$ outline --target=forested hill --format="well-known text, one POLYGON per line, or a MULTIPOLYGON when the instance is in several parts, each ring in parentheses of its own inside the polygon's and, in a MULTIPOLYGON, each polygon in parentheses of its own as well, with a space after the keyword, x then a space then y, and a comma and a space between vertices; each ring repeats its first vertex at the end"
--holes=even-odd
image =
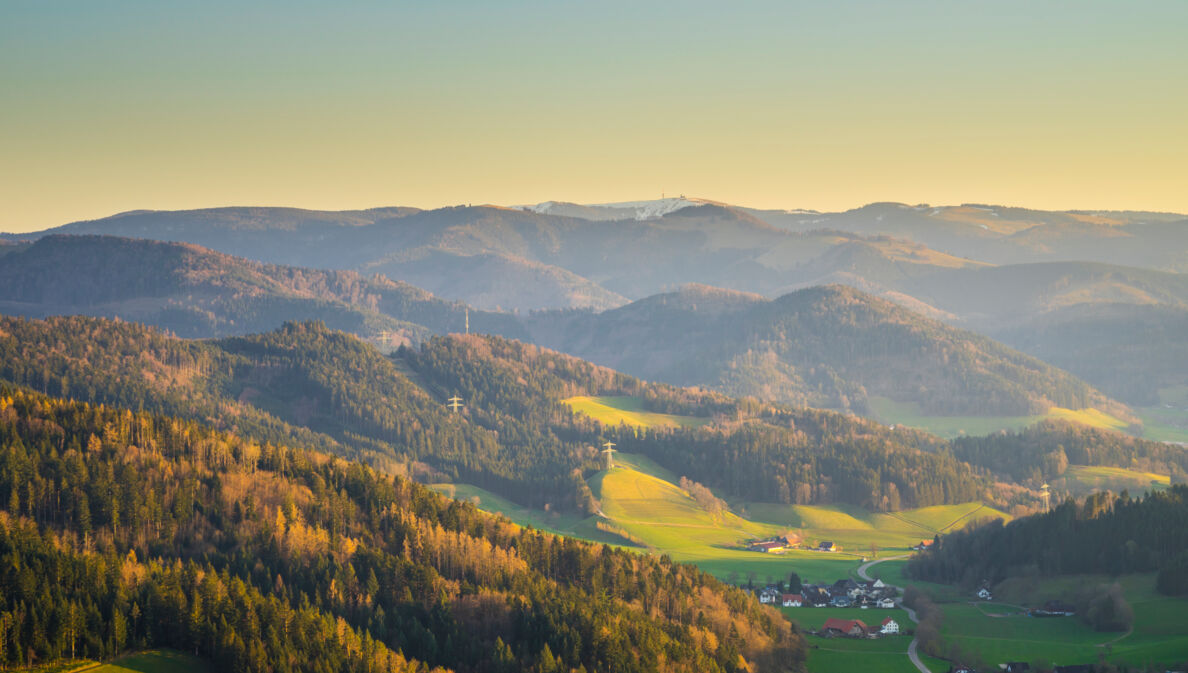
MULTIPOLYGON (((456 301, 444 301, 419 288, 380 276, 367 276, 351 271, 332 271, 265 264, 223 254, 194 245, 102 236, 54 236, 44 237, 22 250, 6 255, 0 270, 0 312, 36 317, 66 314, 82 314, 115 317, 151 324, 192 339, 256 333, 276 328, 285 321, 322 320, 330 326, 377 341, 384 338, 393 344, 419 342, 432 333, 462 332, 466 325, 466 305, 456 301)), ((513 315, 470 309, 469 318, 471 329, 515 337, 524 333, 513 315)))
POLYGON ((392 360, 364 342, 316 323, 292 324, 271 333, 211 342, 182 341, 135 324, 77 317, 35 321, 0 318, 0 378, 52 394, 184 416, 265 441, 292 442, 367 461, 383 469, 427 479, 473 483, 530 506, 591 511, 592 504, 585 480, 601 469, 594 447, 609 436, 665 463, 690 471, 687 476, 726 490, 781 502, 852 502, 882 509, 966 501, 978 497, 983 484, 967 467, 933 451, 945 443, 921 432, 898 430, 830 412, 800 411, 641 381, 574 358, 498 337, 439 337, 418 350, 404 349, 392 360), (701 430, 656 431, 639 436, 574 413, 560 400, 577 394, 636 394, 655 411, 707 416, 713 423, 701 430), (456 415, 443 407, 446 397, 459 394, 467 407, 456 415))
POLYGON ((459 502, 446 500, 409 481, 381 475, 362 465, 218 431, 181 419, 57 399, 3 385, 0 389, 0 616, 0 667, 46 663, 73 657, 105 658, 130 649, 165 646, 195 652, 222 670, 257 672, 324 671, 425 673, 429 667, 473 673, 528 671, 803 671, 804 642, 778 613, 690 566, 525 530, 459 502))
POLYGON ((917 405, 923 413, 934 415, 1006 416, 1041 413, 1054 406, 1073 408, 1094 407, 1128 419, 1128 410, 1070 374, 972 332, 951 327, 849 287, 834 285, 797 291, 774 300, 701 287, 690 287, 675 293, 648 298, 619 309, 601 313, 553 312, 528 319, 534 341, 644 378, 680 384, 709 386, 735 396, 752 396, 806 406, 867 411, 867 400, 874 395, 917 405))
POLYGON ((966 466, 939 450, 945 442, 922 432, 891 429, 880 424, 831 412, 790 408, 747 400, 735 400, 716 393, 646 383, 580 360, 534 346, 492 337, 455 336, 432 339, 418 351, 407 349, 398 352, 422 378, 447 384, 466 399, 469 418, 506 436, 531 438, 551 435, 571 443, 588 471, 596 456, 595 445, 610 437, 625 451, 646 455, 686 476, 724 492, 753 499, 789 503, 851 503, 882 510, 968 501, 982 497, 986 484, 966 466), (559 401, 573 395, 631 395, 640 397, 651 411, 706 417, 711 423, 700 428, 639 430, 596 426, 583 417, 575 417, 559 401))
POLYGON ((961 582, 970 586, 985 580, 997 582, 1008 577, 1038 574, 1046 576, 1073 574, 1118 574, 1161 570, 1159 587, 1167 593, 1188 593, 1188 486, 1182 485, 1138 499, 1099 492, 1080 503, 1070 500, 1056 506, 1050 513, 1017 519, 1003 526, 1001 520, 946 535, 925 553, 917 556, 907 568, 914 578, 941 582, 961 582))

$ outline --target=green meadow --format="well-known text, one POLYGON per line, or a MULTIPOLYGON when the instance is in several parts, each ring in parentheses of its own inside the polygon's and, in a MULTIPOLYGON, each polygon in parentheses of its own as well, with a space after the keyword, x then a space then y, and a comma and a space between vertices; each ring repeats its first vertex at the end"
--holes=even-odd
POLYGON ((807 542, 812 543, 827 540, 840 544, 842 551, 872 557, 872 544, 876 549, 874 553, 881 554, 885 551, 905 551, 920 542, 984 518, 1001 518, 1009 522, 1010 515, 978 502, 962 503, 889 513, 872 513, 855 506, 844 505, 826 506, 786 505, 767 503, 738 503, 737 508, 753 520, 771 524, 800 533, 807 542))
POLYGON ((29 669, 19 669, 33 673, 129 673, 210 673, 213 669, 207 662, 178 651, 163 648, 138 652, 124 656, 105 664, 87 660, 80 660, 68 663, 59 663, 48 666, 29 669))
POLYGON ((1077 410, 1054 407, 1045 414, 1018 416, 983 417, 973 416, 930 416, 922 414, 915 403, 902 403, 878 396, 869 398, 869 404, 876 417, 884 423, 904 425, 925 430, 942 437, 951 438, 964 435, 978 436, 991 434, 1000 430, 1019 430, 1045 419, 1056 419, 1072 421, 1098 428, 1124 430, 1130 425, 1126 422, 1093 408, 1077 410))
MULTIPOLYGON (((917 669, 906 655, 912 636, 892 636, 871 640, 841 638, 829 639, 805 636, 809 647, 807 664, 811 673, 852 673, 860 671, 878 673, 917 673, 917 669)), ((948 671, 948 662, 939 667, 930 669, 936 671, 948 671)))
POLYGON ((900 586, 913 585, 930 594, 945 614, 941 635, 991 666, 1008 661, 1042 662, 1061 665, 1098 662, 1099 657, 1113 663, 1134 666, 1188 662, 1188 600, 1163 596, 1154 591, 1154 574, 1133 575, 1111 578, 1099 576, 1083 577, 1037 578, 1013 580, 995 588, 995 602, 981 601, 953 586, 914 581, 903 576, 904 561, 890 561, 871 567, 870 574, 900 586), (1133 630, 1128 633, 1104 633, 1095 631, 1075 617, 1059 618, 1038 618, 1027 616, 1026 606, 1040 605, 1053 598, 1070 599, 1083 584, 1094 584, 1120 582, 1135 615, 1133 630))
POLYGON ((1098 466, 1074 466, 1069 466, 1065 474, 1060 478, 1051 482, 1052 486, 1061 490, 1065 490, 1079 497, 1095 492, 1108 491, 1119 493, 1123 490, 1127 490, 1133 495, 1149 492, 1164 490, 1170 487, 1170 475, 1118 468, 1098 466))
POLYGON ((668 554, 676 561, 693 563, 726 581, 766 583, 796 573, 808 581, 825 582, 852 575, 864 557, 904 554, 912 545, 981 518, 1010 516, 979 503, 932 507, 893 513, 873 513, 851 506, 809 506, 735 502, 728 511, 714 515, 702 508, 678 483, 680 477, 643 456, 617 452, 613 469, 595 474, 588 483, 601 505, 601 516, 585 518, 525 508, 482 489, 464 484, 436 484, 433 489, 450 497, 473 502, 484 510, 501 513, 518 524, 594 541, 626 545, 627 539, 598 528, 598 523, 625 532, 633 542, 653 552, 668 554), (744 546, 748 540, 782 534, 794 530, 810 545, 829 539, 842 547, 837 553, 794 549, 774 555, 749 551, 744 546))
POLYGON ((617 535, 600 530, 596 526, 596 521, 594 517, 585 518, 570 514, 564 514, 533 509, 522 506, 484 489, 468 484, 458 484, 441 483, 429 485, 431 489, 448 497, 473 503, 482 510, 502 515, 519 525, 557 534, 615 545, 630 545, 628 541, 617 535))

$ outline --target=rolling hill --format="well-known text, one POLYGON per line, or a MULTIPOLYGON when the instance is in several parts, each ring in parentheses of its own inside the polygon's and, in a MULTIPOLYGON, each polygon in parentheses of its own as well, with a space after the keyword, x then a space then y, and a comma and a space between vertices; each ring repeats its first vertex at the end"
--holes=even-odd
MULTIPOLYGON (((429 673, 536 670, 576 670, 636 673, 659 670, 655 660, 662 652, 666 671, 739 672, 756 669, 794 673, 804 671, 804 640, 777 612, 691 566, 528 530, 435 494, 417 484, 321 454, 215 431, 200 423, 109 406, 78 403, 0 385, 0 547, 7 562, 0 564, 0 667, 61 666, 75 658, 108 659, 146 648, 183 648, 221 670, 261 673, 280 670, 429 673)), ((156 665, 202 670, 198 662, 164 654, 156 665)))
POLYGON ((798 291, 775 300, 703 287, 690 287, 602 313, 541 313, 527 320, 534 341, 641 377, 684 385, 705 385, 735 396, 750 396, 812 406, 869 412, 867 398, 876 396, 914 404, 934 415, 1004 416, 1041 413, 1056 406, 1077 409, 1093 407, 1127 418, 1127 409, 1067 373, 971 332, 957 329, 842 285, 798 291))
MULTIPOLYGON (((101 236, 47 236, 5 257, 0 269, 0 312, 35 317, 68 314, 82 314, 113 317, 159 326, 184 337, 203 338, 264 332, 292 320, 322 320, 331 326, 391 346, 422 341, 431 334, 464 330, 467 307, 459 302, 446 302, 419 288, 379 276, 367 276, 354 272, 305 269, 252 262, 193 245, 101 236)), ((472 309, 468 316, 472 329, 515 336, 522 334, 513 316, 472 309)))

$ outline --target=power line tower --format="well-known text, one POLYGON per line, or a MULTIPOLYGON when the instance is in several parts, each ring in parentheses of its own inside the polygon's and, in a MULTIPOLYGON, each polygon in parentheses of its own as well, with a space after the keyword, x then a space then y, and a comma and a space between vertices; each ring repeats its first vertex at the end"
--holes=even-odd
POLYGON ((605 455, 606 463, 606 469, 609 470, 613 468, 613 458, 614 446, 617 446, 612 442, 608 441, 603 444, 604 449, 600 452, 605 455))
POLYGON ((469 313, 468 306, 465 310, 465 331, 466 335, 469 335, 469 313))
POLYGON ((1050 485, 1046 483, 1041 486, 1041 499, 1043 504, 1044 512, 1050 511, 1050 485))
POLYGON ((454 412, 457 413, 463 405, 461 404, 462 400, 459 396, 455 395, 448 399, 449 404, 445 405, 448 407, 454 412))

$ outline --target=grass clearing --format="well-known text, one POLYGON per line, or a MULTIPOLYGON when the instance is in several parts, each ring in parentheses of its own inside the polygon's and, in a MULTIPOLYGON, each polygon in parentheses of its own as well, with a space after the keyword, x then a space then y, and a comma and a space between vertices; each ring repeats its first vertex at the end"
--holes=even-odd
POLYGON ((1095 663, 1101 658, 1112 663, 1130 666, 1172 665, 1188 661, 1188 600, 1159 595, 1154 588, 1155 574, 1128 575, 1115 578, 1104 576, 1072 576, 1049 578, 1017 578, 995 587, 996 602, 973 601, 969 594, 951 586, 920 582, 903 577, 904 561, 877 564, 871 570, 872 575, 901 586, 914 585, 932 595, 945 614, 942 637, 991 667, 1007 661, 1042 662, 1061 665, 1095 663), (1116 582, 1121 585, 1135 615, 1132 633, 1096 632, 1076 617, 1038 618, 1027 616, 1024 606, 1037 606, 1050 599, 1070 600, 1081 587, 1116 582))
POLYGON ((741 545, 749 539, 784 533, 788 527, 747 519, 730 512, 714 516, 702 509, 690 495, 671 481, 672 475, 650 461, 631 454, 616 454, 616 468, 600 473, 590 480, 591 488, 602 503, 603 512, 611 523, 624 529, 653 549, 668 554, 676 561, 695 563, 704 570, 728 581, 742 583, 750 580, 760 584, 787 577, 793 571, 809 581, 830 581, 847 576, 860 564, 857 556, 806 551, 792 551, 782 554, 765 554, 744 550, 741 545))
POLYGON ((585 414, 606 425, 613 426, 624 424, 634 427, 652 428, 657 427, 695 427, 709 423, 708 418, 667 414, 652 412, 645 410, 641 398, 630 396, 578 396, 561 400, 576 412, 585 414))
POLYGON ((1143 423, 1143 437, 1150 440, 1188 444, 1188 384, 1160 389, 1158 393, 1159 403, 1154 406, 1139 408, 1136 411, 1143 423))
POLYGON ((1170 487, 1170 475, 1111 467, 1070 465, 1063 477, 1051 483, 1057 488, 1066 490, 1079 497, 1095 492, 1108 490, 1117 493, 1127 489, 1132 495, 1164 490, 1170 487))
MULTIPOLYGON (((814 673, 852 673, 858 671, 878 673, 916 673, 916 669, 907 656, 907 650, 912 638, 908 636, 892 636, 871 640, 841 638, 829 639, 806 636, 809 647, 807 660, 808 670, 814 673)), ((947 661, 944 667, 935 670, 948 671, 947 661)))
POLYGON ((213 670, 206 662, 175 650, 159 649, 141 652, 117 659, 116 661, 93 668, 87 669, 88 673, 208 673, 213 670))
POLYGON ((737 508, 753 520, 800 532, 809 544, 828 539, 840 545, 843 551, 870 556, 872 544, 881 552, 904 551, 923 540, 930 540, 937 534, 961 528, 973 521, 985 518, 1001 518, 1008 522, 1012 517, 1005 513, 977 502, 930 507, 891 513, 873 513, 854 506, 845 505, 829 506, 785 505, 766 503, 738 503, 737 508))
POLYGON ((991 434, 1000 430, 1020 430, 1046 419, 1067 420, 1103 429, 1126 430, 1131 424, 1093 408, 1077 410, 1054 407, 1045 414, 1018 416, 929 416, 921 413, 917 404, 897 402, 885 397, 876 396, 869 399, 870 408, 881 422, 909 426, 925 430, 942 437, 949 438, 966 435, 979 436, 991 434))
POLYGON ((482 510, 502 515, 519 525, 557 534, 584 539, 590 541, 615 545, 632 546, 629 542, 620 536, 597 529, 595 517, 585 518, 574 515, 542 511, 525 507, 479 487, 467 484, 451 484, 441 483, 429 485, 432 490, 451 498, 472 502, 482 510))
POLYGON ((879 555, 896 554, 952 525, 961 525, 979 515, 1010 517, 978 503, 925 508, 891 514, 873 513, 851 506, 809 506, 762 503, 734 503, 734 511, 712 516, 678 485, 679 477, 640 454, 616 453, 614 469, 598 473, 589 481, 606 517, 583 518, 525 508, 481 488, 462 484, 438 484, 431 487, 439 493, 476 503, 482 509, 503 514, 516 523, 559 534, 618 545, 630 544, 622 537, 596 528, 600 520, 619 528, 654 552, 669 554, 675 561, 694 563, 707 572, 732 583, 762 583, 786 578, 794 571, 806 581, 831 583, 839 578, 850 577, 875 545, 879 555), (771 555, 743 549, 746 540, 785 533, 790 530, 799 531, 807 542, 831 540, 843 547, 839 553, 796 550, 771 555))

